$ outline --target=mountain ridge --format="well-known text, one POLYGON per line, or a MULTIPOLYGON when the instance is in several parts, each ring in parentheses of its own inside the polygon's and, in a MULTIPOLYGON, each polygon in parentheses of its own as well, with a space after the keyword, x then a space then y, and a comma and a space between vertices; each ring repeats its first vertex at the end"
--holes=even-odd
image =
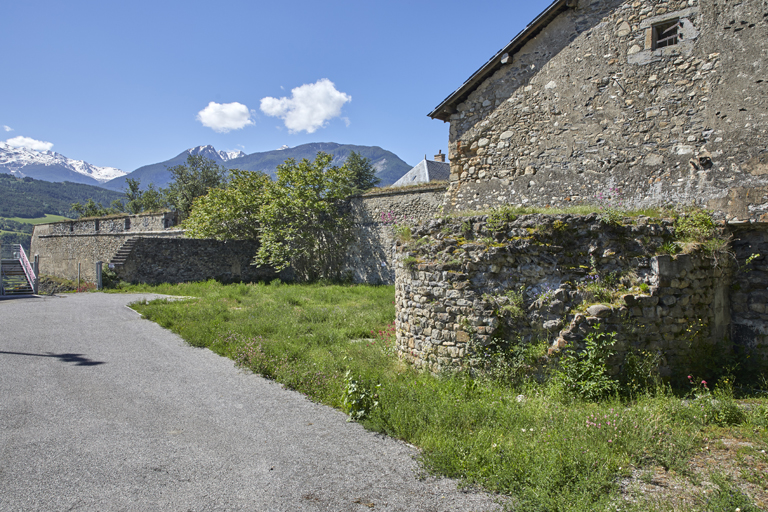
POLYGON ((371 160, 377 175, 381 180, 381 186, 390 185, 411 169, 410 165, 400 159, 397 155, 378 146, 364 146, 326 142, 313 142, 289 148, 285 146, 275 150, 246 154, 241 151, 232 152, 218 151, 210 145, 191 148, 166 161, 143 166, 126 175, 115 178, 101 185, 110 190, 123 191, 126 187, 125 182, 127 178, 138 179, 144 189, 151 183, 158 187, 165 187, 170 181, 171 176, 167 168, 184 164, 189 154, 200 154, 227 168, 234 168, 252 171, 262 171, 274 178, 276 167, 289 158, 314 160, 318 151, 323 151, 332 155, 334 165, 342 165, 350 153, 354 151, 371 160))
POLYGON ((0 173, 10 174, 18 178, 30 177, 35 179, 53 182, 71 182, 99 186, 113 179, 128 174, 117 168, 96 166, 82 160, 75 160, 55 152, 49 151, 36 151, 21 147, 15 147, 0 141, 0 173))

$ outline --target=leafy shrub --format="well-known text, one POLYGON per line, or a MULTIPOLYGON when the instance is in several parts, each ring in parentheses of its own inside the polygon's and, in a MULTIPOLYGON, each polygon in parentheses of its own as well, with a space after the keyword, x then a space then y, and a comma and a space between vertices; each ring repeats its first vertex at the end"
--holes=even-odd
POLYGON ((625 392, 631 396, 636 396, 644 391, 656 388, 661 384, 661 378, 659 372, 659 367, 661 360, 661 352, 640 351, 642 352, 630 351, 625 357, 622 375, 622 384, 625 392))
POLYGON ((566 349, 560 359, 557 376, 564 385, 567 392, 588 400, 595 401, 615 393, 618 389, 618 383, 608 373, 606 362, 608 358, 615 354, 615 350, 612 349, 616 342, 616 332, 606 333, 600 331, 600 324, 596 324, 594 328, 585 338, 585 347, 582 351, 572 347, 566 349))
POLYGON ((372 390, 370 385, 360 381, 353 377, 350 369, 345 374, 345 385, 342 404, 344 411, 350 416, 349 421, 359 421, 369 416, 373 410, 379 406, 378 393, 380 386, 377 384, 372 390))

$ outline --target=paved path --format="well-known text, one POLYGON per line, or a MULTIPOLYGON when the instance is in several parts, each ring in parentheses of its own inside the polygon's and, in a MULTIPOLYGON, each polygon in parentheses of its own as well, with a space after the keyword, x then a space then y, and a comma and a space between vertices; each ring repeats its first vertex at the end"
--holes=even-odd
POLYGON ((487 495, 458 492, 454 480, 416 479, 415 451, 406 444, 366 431, 337 411, 316 404, 265 379, 239 371, 232 362, 209 351, 188 346, 177 336, 142 318, 124 305, 147 295, 119 295, 93 293, 34 299, 0 301, 0 510, 199 511, 237 510, 258 511, 336 510, 471 511, 497 508, 487 495))

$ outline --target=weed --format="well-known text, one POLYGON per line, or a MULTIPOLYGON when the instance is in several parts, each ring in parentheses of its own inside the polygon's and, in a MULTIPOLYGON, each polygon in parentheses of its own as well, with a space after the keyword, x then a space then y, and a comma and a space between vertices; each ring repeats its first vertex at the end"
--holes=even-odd
POLYGON ((584 350, 578 350, 574 347, 567 348, 559 359, 558 377, 563 382, 566 391, 587 400, 598 400, 606 397, 618 391, 618 383, 608 375, 606 360, 616 352, 612 349, 616 342, 616 332, 608 333, 600 332, 600 323, 584 338, 585 346, 584 350))
POLYGON ((520 286, 520 288, 516 290, 509 290, 506 294, 507 303, 500 308, 500 312, 505 315, 507 315, 512 319, 520 319, 525 316, 524 301, 525 286, 520 286))
POLYGON ((397 238, 400 242, 409 242, 412 238, 411 227, 406 224, 398 224, 400 225, 395 225, 394 230, 395 234, 397 238))
POLYGON ((513 222, 517 217, 517 209, 508 205, 504 205, 491 211, 488 216, 486 224, 487 229, 493 232, 499 232, 505 230, 510 222, 513 222))
POLYGON ((345 412, 349 415, 349 421, 359 421, 364 419, 370 415, 373 410, 379 406, 378 397, 379 384, 372 387, 368 384, 360 381, 352 375, 352 371, 348 369, 345 375, 345 385, 343 394, 342 407, 345 412))
POLYGON ((659 251, 660 254, 675 255, 681 252, 681 249, 679 245, 672 241, 666 241, 660 246, 659 251))
POLYGON ((411 256, 409 256, 403 259, 403 265, 405 269, 409 270, 413 270, 420 260, 418 258, 411 256))

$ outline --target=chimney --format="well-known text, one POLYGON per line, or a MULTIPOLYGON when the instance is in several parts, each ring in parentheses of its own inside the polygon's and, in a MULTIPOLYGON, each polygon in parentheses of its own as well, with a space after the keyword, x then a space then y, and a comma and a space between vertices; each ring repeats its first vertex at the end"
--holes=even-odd
POLYGON ((439 162, 445 162, 445 154, 442 154, 442 149, 441 151, 440 149, 438 154, 434 156, 434 161, 439 162))

